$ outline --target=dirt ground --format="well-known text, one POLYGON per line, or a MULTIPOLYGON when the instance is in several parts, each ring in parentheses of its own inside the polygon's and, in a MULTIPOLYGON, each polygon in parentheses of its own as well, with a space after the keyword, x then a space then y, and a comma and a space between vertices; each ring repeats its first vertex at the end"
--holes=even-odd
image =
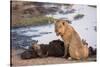
POLYGON ((52 57, 40 58, 36 58, 24 60, 23 61, 20 57, 20 53, 21 53, 24 51, 20 49, 21 50, 18 50, 12 49, 11 58, 12 63, 10 64, 14 67, 19 66, 27 66, 36 65, 40 65, 53 64, 62 64, 71 63, 84 62, 95 62, 96 61, 96 57, 88 58, 88 60, 86 61, 82 61, 69 59, 64 58, 60 57, 52 57))

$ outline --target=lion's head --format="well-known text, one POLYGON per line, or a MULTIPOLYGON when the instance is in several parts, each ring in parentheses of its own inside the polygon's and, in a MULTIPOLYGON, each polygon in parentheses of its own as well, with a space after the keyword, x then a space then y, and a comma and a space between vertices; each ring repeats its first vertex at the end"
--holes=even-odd
POLYGON ((59 19, 54 21, 55 25, 55 31, 57 36, 62 35, 64 34, 67 29, 69 21, 67 20, 63 20, 59 19))

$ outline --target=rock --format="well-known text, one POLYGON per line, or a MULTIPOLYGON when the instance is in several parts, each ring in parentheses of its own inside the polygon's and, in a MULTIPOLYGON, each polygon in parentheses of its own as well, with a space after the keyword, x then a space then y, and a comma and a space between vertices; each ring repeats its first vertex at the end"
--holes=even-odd
POLYGON ((74 20, 76 20, 80 19, 84 17, 84 14, 77 14, 74 18, 74 20))

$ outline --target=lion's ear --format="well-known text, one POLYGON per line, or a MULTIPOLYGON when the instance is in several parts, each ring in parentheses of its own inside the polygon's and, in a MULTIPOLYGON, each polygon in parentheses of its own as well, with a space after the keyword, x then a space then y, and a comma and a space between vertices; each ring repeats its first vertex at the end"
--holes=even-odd
POLYGON ((54 23, 56 23, 60 21, 59 19, 54 19, 54 23))
POLYGON ((57 21, 57 19, 54 19, 54 23, 58 22, 57 21))

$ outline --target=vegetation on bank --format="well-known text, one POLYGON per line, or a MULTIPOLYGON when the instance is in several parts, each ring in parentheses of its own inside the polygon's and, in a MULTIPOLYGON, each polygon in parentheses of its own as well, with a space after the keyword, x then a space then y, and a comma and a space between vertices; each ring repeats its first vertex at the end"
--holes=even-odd
MULTIPOLYGON (((48 21, 51 21, 52 22, 53 17, 48 17, 45 15, 54 14, 58 11, 60 10, 62 9, 60 9, 63 4, 49 3, 34 2, 20 1, 11 1, 11 7, 10 5, 11 9, 11 27, 15 28, 18 27, 31 26, 35 26, 39 25, 48 24, 48 21), (48 7, 45 7, 46 6, 48 7)), ((71 4, 64 4, 66 7, 67 8, 71 7, 73 5, 71 4)))
POLYGON ((76 20, 80 19, 84 17, 84 14, 78 14, 74 16, 74 20, 76 20))
POLYGON ((12 27, 14 28, 18 27, 31 26, 36 26, 41 25, 48 24, 49 20, 51 22, 53 22, 53 17, 40 16, 36 16, 38 17, 26 18, 22 18, 15 21, 14 24, 12 21, 12 27))
POLYGON ((88 6, 96 8, 98 6, 94 5, 88 5, 88 6))

